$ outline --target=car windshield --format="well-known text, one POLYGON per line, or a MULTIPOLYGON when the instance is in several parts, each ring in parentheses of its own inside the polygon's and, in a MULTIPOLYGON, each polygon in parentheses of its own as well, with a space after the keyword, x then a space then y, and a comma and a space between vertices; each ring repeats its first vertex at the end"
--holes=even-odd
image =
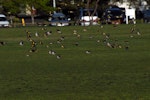
POLYGON ((52 15, 52 20, 55 21, 66 20, 66 16, 62 13, 56 13, 52 15))
POLYGON ((0 21, 5 21, 8 20, 4 17, 0 17, 0 21))
MULTIPOLYGON (((83 12, 83 16, 91 16, 93 14, 94 10, 84 10, 83 12)), ((96 16, 96 13, 93 15, 96 16)))
POLYGON ((64 17, 66 16, 62 13, 56 13, 51 16, 53 17, 64 17))
POLYGON ((58 21, 61 20, 66 20, 66 18, 64 17, 52 17, 52 20, 58 21))
POLYGON ((122 11, 118 10, 108 10, 107 13, 110 14, 115 15, 113 16, 118 16, 122 14, 122 11))

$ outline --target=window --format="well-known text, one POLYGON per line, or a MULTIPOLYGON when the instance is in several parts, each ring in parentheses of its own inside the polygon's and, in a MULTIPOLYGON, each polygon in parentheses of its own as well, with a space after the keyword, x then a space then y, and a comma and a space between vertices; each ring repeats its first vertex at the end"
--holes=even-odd
POLYGON ((5 21, 8 20, 4 17, 0 17, 0 21, 5 21))

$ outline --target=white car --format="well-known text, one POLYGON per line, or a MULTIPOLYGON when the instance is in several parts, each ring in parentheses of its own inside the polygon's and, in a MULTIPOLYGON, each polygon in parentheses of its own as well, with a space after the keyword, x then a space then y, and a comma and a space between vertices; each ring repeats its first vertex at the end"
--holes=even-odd
POLYGON ((98 17, 96 16, 82 16, 80 22, 81 26, 85 26, 94 25, 98 25, 98 17))
POLYGON ((97 12, 93 15, 92 15, 94 11, 94 9, 82 9, 81 7, 80 12, 80 25, 83 26, 96 25, 98 25, 98 22, 99 20, 97 12))
POLYGON ((0 27, 9 27, 10 23, 9 22, 4 14, 0 14, 0 27))

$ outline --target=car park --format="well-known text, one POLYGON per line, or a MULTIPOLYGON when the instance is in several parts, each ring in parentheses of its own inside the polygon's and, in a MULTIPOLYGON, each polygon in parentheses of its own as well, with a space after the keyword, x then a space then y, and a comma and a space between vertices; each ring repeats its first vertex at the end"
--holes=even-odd
POLYGON ((10 25, 10 24, 5 15, 4 14, 0 14, 0 27, 9 27, 10 25))
POLYGON ((69 18, 67 18, 65 14, 61 13, 54 13, 49 19, 50 25, 53 26, 69 26, 70 25, 70 21, 69 18))

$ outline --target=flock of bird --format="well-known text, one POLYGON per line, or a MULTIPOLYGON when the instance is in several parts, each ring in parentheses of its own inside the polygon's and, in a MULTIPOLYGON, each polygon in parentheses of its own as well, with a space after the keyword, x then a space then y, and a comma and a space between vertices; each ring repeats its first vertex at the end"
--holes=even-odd
MULTIPOLYGON (((27 30, 25 31, 27 40, 25 40, 31 43, 31 44, 29 48, 30 48, 30 49, 27 55, 25 56, 30 56, 30 53, 33 53, 38 51, 38 45, 45 45, 47 49, 47 54, 51 55, 56 56, 57 59, 61 59, 63 57, 60 54, 56 53, 55 48, 51 48, 50 44, 51 45, 55 45, 56 43, 60 45, 61 48, 66 48, 63 42, 64 40, 65 42, 66 38, 64 34, 60 29, 56 29, 56 31, 55 32, 50 31, 46 28, 41 28, 42 32, 43 31, 42 35, 43 33, 42 38, 40 33, 37 32, 33 33, 31 33, 31 32, 27 30), (52 42, 47 43, 49 44, 44 44, 44 39, 43 39, 44 37, 49 38, 54 34, 58 34, 58 39, 54 39, 56 40, 52 42)), ((125 40, 123 45, 120 43, 119 42, 117 39, 113 40, 110 35, 109 33, 104 32, 103 28, 105 27, 101 25, 99 29, 98 30, 99 34, 101 38, 94 40, 94 34, 93 36, 91 35, 88 37, 90 42, 90 40, 92 40, 96 41, 95 44, 96 42, 105 46, 109 48, 125 48, 123 49, 128 50, 129 48, 129 41, 125 40)), ((71 43, 75 46, 80 46, 79 42, 80 43, 82 42, 81 35, 83 36, 81 32, 79 34, 78 30, 74 30, 76 29, 72 30, 72 35, 73 33, 72 37, 73 35, 76 39, 76 41, 75 43, 71 43)), ((133 25, 130 30, 130 37, 132 38, 134 34, 141 35, 140 31, 136 27, 136 25, 133 25)), ((19 44, 20 46, 24 46, 25 44, 23 40, 20 40, 19 44)), ((91 54, 92 52, 87 48, 88 49, 84 51, 86 55, 87 54, 91 54)), ((0 41, 0 46, 4 46, 6 43, 4 41, 0 41)), ((88 31, 85 26, 82 31, 86 33, 87 32, 88 34, 88 31)), ((113 27, 118 27, 116 26, 115 26, 113 27)))

